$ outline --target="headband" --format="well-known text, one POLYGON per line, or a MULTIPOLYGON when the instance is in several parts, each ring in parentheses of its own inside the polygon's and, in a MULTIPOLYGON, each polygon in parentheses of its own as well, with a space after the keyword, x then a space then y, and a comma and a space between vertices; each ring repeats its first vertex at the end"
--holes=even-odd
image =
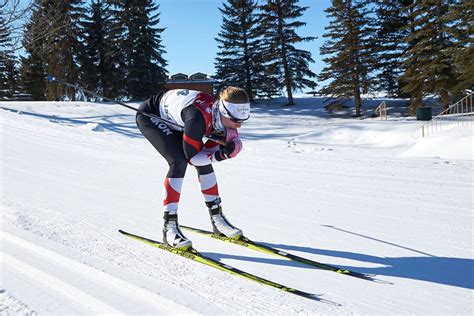
POLYGON ((247 120, 250 116, 250 103, 233 103, 222 100, 220 100, 219 105, 219 110, 222 115, 228 118, 232 118, 242 120, 247 120))

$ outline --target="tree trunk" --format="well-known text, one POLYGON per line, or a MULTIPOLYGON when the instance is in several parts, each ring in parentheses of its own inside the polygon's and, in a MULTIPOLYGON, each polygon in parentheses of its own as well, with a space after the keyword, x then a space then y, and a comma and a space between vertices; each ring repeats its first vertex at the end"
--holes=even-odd
POLYGON ((446 90, 442 90, 440 94, 440 99, 443 106, 443 110, 446 110, 449 106, 449 92, 446 90))
POLYGON ((410 100, 411 102, 409 107, 409 111, 411 115, 416 115, 417 110, 422 106, 422 97, 421 88, 422 83, 420 82, 415 82, 412 84, 417 84, 421 87, 414 92, 410 96, 410 100))
POLYGON ((356 117, 360 117, 361 115, 361 96, 360 89, 358 85, 356 85, 356 87, 354 91, 355 107, 356 112, 355 115, 356 117))
MULTIPOLYGON (((252 66, 250 62, 250 59, 248 45, 247 36, 248 38, 247 31, 244 30, 243 38, 244 44, 243 42, 244 56, 245 78, 245 89, 248 95, 251 102, 254 100, 253 97, 251 75, 252 77, 252 66)), ((242 21, 243 24, 246 21, 242 21)))
POLYGON ((288 65, 286 47, 283 35, 283 19, 281 11, 281 3, 277 3, 279 4, 278 9, 278 15, 279 19, 278 22, 278 31, 279 39, 281 47, 281 53, 282 63, 284 71, 284 75, 285 85, 287 91, 288 103, 287 105, 295 105, 292 94, 291 81, 291 77, 290 70, 288 65))

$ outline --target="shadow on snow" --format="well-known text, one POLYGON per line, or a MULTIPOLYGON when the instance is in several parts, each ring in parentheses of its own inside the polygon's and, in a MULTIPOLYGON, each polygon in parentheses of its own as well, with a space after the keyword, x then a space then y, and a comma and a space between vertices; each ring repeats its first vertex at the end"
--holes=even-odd
POLYGON ((134 138, 142 136, 137 127, 134 121, 134 115, 119 114, 81 117, 74 118, 55 115, 48 115, 14 109, 4 107, 0 107, 1 109, 22 115, 26 115, 46 119, 51 122, 54 123, 67 126, 84 126, 88 124, 98 124, 105 130, 123 135, 125 136, 134 138), (124 122, 122 123, 112 122, 112 118, 125 117, 130 117, 130 115, 133 119, 131 122, 124 122))
MULTIPOLYGON (((332 226, 327 226, 334 229, 357 235, 383 243, 415 252, 421 256, 407 257, 382 257, 359 253, 335 250, 323 249, 282 244, 275 244, 263 242, 263 244, 290 252, 297 252, 355 260, 384 266, 381 267, 363 267, 340 265, 336 265, 339 267, 362 273, 373 274, 380 276, 390 276, 436 283, 470 289, 474 289, 474 260, 470 258, 464 258, 444 257, 436 256, 410 248, 381 240, 339 229, 332 226)), ((205 254, 217 259, 231 259, 286 266, 313 269, 317 268, 284 259, 265 258, 249 256, 232 255, 209 252, 205 254)), ((322 263, 332 263, 322 261, 322 263)))

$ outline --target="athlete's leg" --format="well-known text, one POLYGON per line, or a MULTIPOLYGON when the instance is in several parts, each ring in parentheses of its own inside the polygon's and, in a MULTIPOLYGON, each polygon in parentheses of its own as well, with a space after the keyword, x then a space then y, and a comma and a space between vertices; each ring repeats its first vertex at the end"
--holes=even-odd
POLYGON ((214 233, 237 239, 242 235, 242 231, 234 226, 227 220, 222 211, 221 202, 219 195, 217 181, 212 165, 207 165, 200 167, 196 167, 198 173, 201 189, 206 205, 208 208, 214 233))
POLYGON ((164 217, 163 239, 165 243, 177 248, 186 249, 192 246, 191 241, 184 236, 179 228, 177 213, 183 179, 186 171, 187 163, 182 147, 182 135, 173 131, 165 124, 159 120, 151 119, 145 115, 138 113, 136 119, 138 128, 145 137, 153 146, 166 160, 169 166, 168 172, 164 181, 164 197, 163 201, 164 217))

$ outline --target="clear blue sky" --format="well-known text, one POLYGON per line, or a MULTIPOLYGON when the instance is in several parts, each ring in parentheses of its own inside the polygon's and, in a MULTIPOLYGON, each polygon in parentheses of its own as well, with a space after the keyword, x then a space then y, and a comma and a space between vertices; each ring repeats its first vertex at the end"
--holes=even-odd
MULTIPOLYGON (((171 75, 179 72, 189 74, 200 72, 208 74, 215 74, 214 61, 218 49, 215 38, 220 30, 222 19, 218 8, 222 6, 222 0, 159 0, 160 26, 167 28, 161 35, 166 52, 164 56, 168 61, 167 69, 171 75)), ((328 21, 323 10, 330 5, 330 0, 301 0, 299 5, 309 7, 300 20, 308 24, 297 31, 300 36, 317 36, 317 40, 307 43, 302 43, 297 47, 311 52, 315 62, 310 67, 313 72, 318 73, 323 67, 319 53, 319 48, 323 42, 324 29, 328 21)))

